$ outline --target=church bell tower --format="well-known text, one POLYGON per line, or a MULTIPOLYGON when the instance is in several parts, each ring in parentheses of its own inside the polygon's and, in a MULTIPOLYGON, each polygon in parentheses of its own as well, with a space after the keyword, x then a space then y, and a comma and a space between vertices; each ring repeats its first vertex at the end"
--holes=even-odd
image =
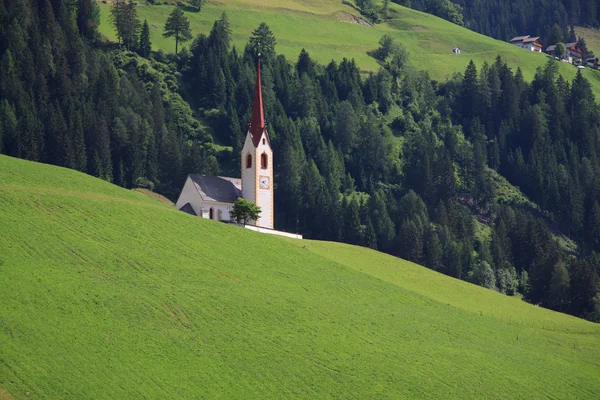
POLYGON ((273 154, 266 126, 263 107, 260 62, 260 54, 259 53, 253 106, 252 117, 241 153, 242 198, 254 203, 261 208, 261 213, 257 221, 249 222, 260 227, 274 229, 274 199, 273 176, 273 154))

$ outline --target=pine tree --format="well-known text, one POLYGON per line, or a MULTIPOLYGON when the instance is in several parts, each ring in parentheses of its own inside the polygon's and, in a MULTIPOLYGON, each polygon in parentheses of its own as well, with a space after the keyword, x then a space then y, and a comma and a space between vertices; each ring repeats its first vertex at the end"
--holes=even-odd
POLYGON ((359 245, 361 242, 361 223, 359 211, 359 205, 355 199, 351 199, 344 204, 344 228, 343 232, 344 236, 344 241, 351 244, 359 245))
POLYGON ((588 261, 584 260, 573 260, 570 265, 569 272, 570 280, 569 284, 570 290, 570 312, 578 316, 586 317, 590 314, 594 313, 596 304, 595 301, 598 295, 600 288, 600 279, 592 264, 588 261))
POLYGON ((425 258, 425 264, 427 267, 437 271, 441 271, 442 263, 443 250, 441 246, 439 238, 435 230, 430 227, 427 231, 425 235, 425 243, 424 248, 425 258))
POLYGON ((359 130, 360 128, 359 121, 355 111, 351 103, 347 101, 344 101, 339 104, 339 107, 335 115, 334 138, 334 143, 341 149, 343 154, 349 154, 356 144, 359 130))
POLYGON ((220 57, 225 58, 231 42, 231 37, 232 33, 229 20, 225 11, 221 15, 220 19, 214 22, 213 27, 210 33, 208 42, 212 50, 220 57))
POLYGON ((367 248, 377 249, 377 237, 370 216, 369 210, 368 203, 363 203, 360 208, 361 228, 361 232, 360 245, 367 248))
POLYGON ((598 201, 594 201, 588 213, 585 223, 586 234, 586 238, 594 250, 600 252, 600 206, 598 201))
POLYGON ((314 64, 309 55, 307 51, 303 48, 300 53, 298 59, 296 66, 299 75, 305 73, 311 76, 314 74, 314 64))
POLYGON ((196 8, 197 12, 200 12, 202 8, 206 2, 206 0, 190 0, 190 5, 191 5, 196 8))
POLYGON ((164 30, 163 37, 167 38, 170 37, 174 37, 176 42, 176 54, 178 54, 178 47, 180 42, 185 42, 189 41, 192 37, 189 21, 180 7, 175 7, 169 16, 165 24, 164 30))
POLYGON ((94 7, 93 3, 96 1, 90 0, 78 0, 77 15, 77 25, 80 33, 84 38, 89 39, 94 39, 96 32, 96 22, 94 18, 94 7))
POLYGON ((131 0, 115 0, 111 9, 111 20, 117 32, 117 36, 120 44, 122 43, 128 51, 136 47, 137 47, 137 36, 139 25, 140 24, 137 15, 136 4, 131 0))
POLYGON ((257 54, 259 52, 267 59, 275 55, 275 51, 276 39, 274 35, 266 23, 262 22, 258 28, 253 31, 251 36, 249 42, 252 48, 257 54))
POLYGON ((471 60, 468 65, 464 75, 463 81, 461 87, 461 106, 463 119, 467 121, 476 116, 476 108, 478 104, 477 98, 478 94, 478 86, 477 69, 474 62, 471 60))
POLYGON ((554 24, 550 30, 550 31, 544 43, 545 47, 546 46, 554 45, 560 42, 564 42, 564 37, 563 30, 558 24, 554 24))
POLYGON ((383 0, 383 4, 380 13, 381 17, 383 20, 387 20, 389 17, 389 8, 390 0, 383 0))
POLYGON ((141 30, 139 44, 139 48, 140 54, 144 57, 148 57, 151 51, 151 46, 152 48, 150 37, 150 32, 147 20, 144 20, 141 30))
POLYGON ((568 306, 570 298, 570 294, 569 281, 570 281, 569 274, 563 263, 556 263, 552 272, 547 294, 546 293, 544 304, 551 309, 558 311, 565 311, 568 306))
POLYGON ((369 208, 371 215, 371 220, 377 236, 378 248, 383 251, 390 251, 392 247, 395 234, 395 227, 393 222, 388 213, 388 206, 386 203, 386 198, 385 194, 381 189, 372 194, 369 200, 369 208))
POLYGON ((17 118, 15 114, 15 110, 5 98, 0 103, 0 123, 2 126, 2 140, 0 140, 0 153, 11 155, 16 155, 16 144, 18 139, 16 138, 17 132, 17 118))
POLYGON ((407 219, 401 224, 398 234, 398 245, 397 252, 401 257, 420 264, 423 260, 423 254, 424 236, 423 227, 419 220, 411 219, 407 219))

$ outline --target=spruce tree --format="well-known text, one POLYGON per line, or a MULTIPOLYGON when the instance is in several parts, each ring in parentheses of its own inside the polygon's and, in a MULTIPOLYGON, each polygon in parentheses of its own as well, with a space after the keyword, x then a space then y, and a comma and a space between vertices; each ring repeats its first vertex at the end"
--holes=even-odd
POLYGON ((560 42, 564 42, 564 35, 563 30, 558 24, 554 24, 550 30, 546 40, 545 39, 544 45, 547 46, 554 45, 560 42))
POLYGON ((137 36, 139 25, 139 20, 137 16, 136 4, 131 0, 115 0, 111 9, 111 20, 117 32, 117 36, 120 44, 123 44, 128 51, 137 47, 137 36))
POLYGON ((314 66, 312 61, 307 51, 303 48, 300 53, 298 59, 296 66, 299 75, 306 73, 310 75, 314 75, 314 66))
POLYGON ((140 54, 144 57, 148 57, 150 53, 151 49, 151 43, 149 25, 145 19, 141 29, 139 44, 139 48, 140 54))
POLYGON ((438 235, 433 228, 429 227, 425 235, 424 254, 425 252, 425 264, 427 267, 437 271, 441 271, 442 263, 443 249, 442 249, 438 235))
POLYGON ((461 99, 460 99, 464 121, 467 121, 476 116, 475 111, 478 104, 477 100, 478 92, 478 80, 477 69, 474 62, 471 60, 468 65, 464 75, 461 87, 461 99))
POLYGON ((225 11, 221 15, 220 19, 214 22, 213 27, 210 33, 208 40, 209 45, 213 51, 217 54, 220 59, 226 58, 227 52, 229 48, 231 41, 231 37, 232 33, 229 20, 225 11))
POLYGON ((595 251, 600 252, 600 206, 598 201, 594 201, 589 211, 585 222, 586 236, 588 242, 595 251))
POLYGON ((178 54, 178 47, 180 42, 185 42, 189 41, 192 37, 189 21, 181 8, 175 7, 169 16, 166 22, 164 29, 163 37, 167 38, 171 37, 175 38, 176 44, 176 54, 178 54))
POLYGON ((554 265, 546 295, 545 294, 544 305, 557 311, 565 311, 568 306, 570 298, 570 293, 569 280, 570 282, 569 274, 565 266, 559 262, 554 265))
POLYGON ((354 199, 350 199, 345 205, 344 216, 344 220, 345 224, 343 233, 344 235, 344 241, 351 244, 359 245, 361 242, 361 223, 358 202, 354 199))
POLYGON ((262 22, 252 33, 249 42, 252 48, 256 53, 260 52, 264 57, 268 59, 270 57, 275 55, 275 51, 276 39, 274 35, 266 23, 262 22))
POLYGON ((208 1, 206 0, 190 0, 189 3, 189 4, 195 8, 197 12, 200 12, 202 8, 205 4, 208 1))
POLYGON ((80 33, 84 38, 89 39, 94 39, 96 32, 96 22, 94 19, 94 0, 78 0, 77 15, 76 14, 77 24, 80 33))

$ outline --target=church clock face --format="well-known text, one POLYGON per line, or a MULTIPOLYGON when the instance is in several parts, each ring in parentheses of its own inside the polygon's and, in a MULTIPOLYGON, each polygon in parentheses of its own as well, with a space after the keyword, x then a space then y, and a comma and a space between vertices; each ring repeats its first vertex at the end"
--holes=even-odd
POLYGON ((263 189, 269 189, 270 187, 270 178, 266 176, 260 176, 259 180, 260 188, 263 189))

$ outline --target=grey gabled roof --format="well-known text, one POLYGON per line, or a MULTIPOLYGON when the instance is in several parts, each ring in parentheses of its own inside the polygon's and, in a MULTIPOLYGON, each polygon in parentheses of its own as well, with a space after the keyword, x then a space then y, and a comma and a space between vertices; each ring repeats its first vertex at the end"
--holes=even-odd
POLYGON ((556 47, 556 45, 551 45, 547 47, 546 50, 547 52, 554 51, 556 47))
POLYGON ((194 216, 197 216, 197 214, 192 207, 189 202, 179 209, 179 210, 194 216))
POLYGON ((512 42, 522 41, 530 37, 529 35, 524 35, 526 36, 518 36, 514 37, 509 41, 512 42))
POLYGON ((192 174, 189 176, 201 197, 205 201, 211 201, 225 203, 233 203, 240 197, 242 197, 241 188, 241 179, 215 176, 208 176, 192 174))

